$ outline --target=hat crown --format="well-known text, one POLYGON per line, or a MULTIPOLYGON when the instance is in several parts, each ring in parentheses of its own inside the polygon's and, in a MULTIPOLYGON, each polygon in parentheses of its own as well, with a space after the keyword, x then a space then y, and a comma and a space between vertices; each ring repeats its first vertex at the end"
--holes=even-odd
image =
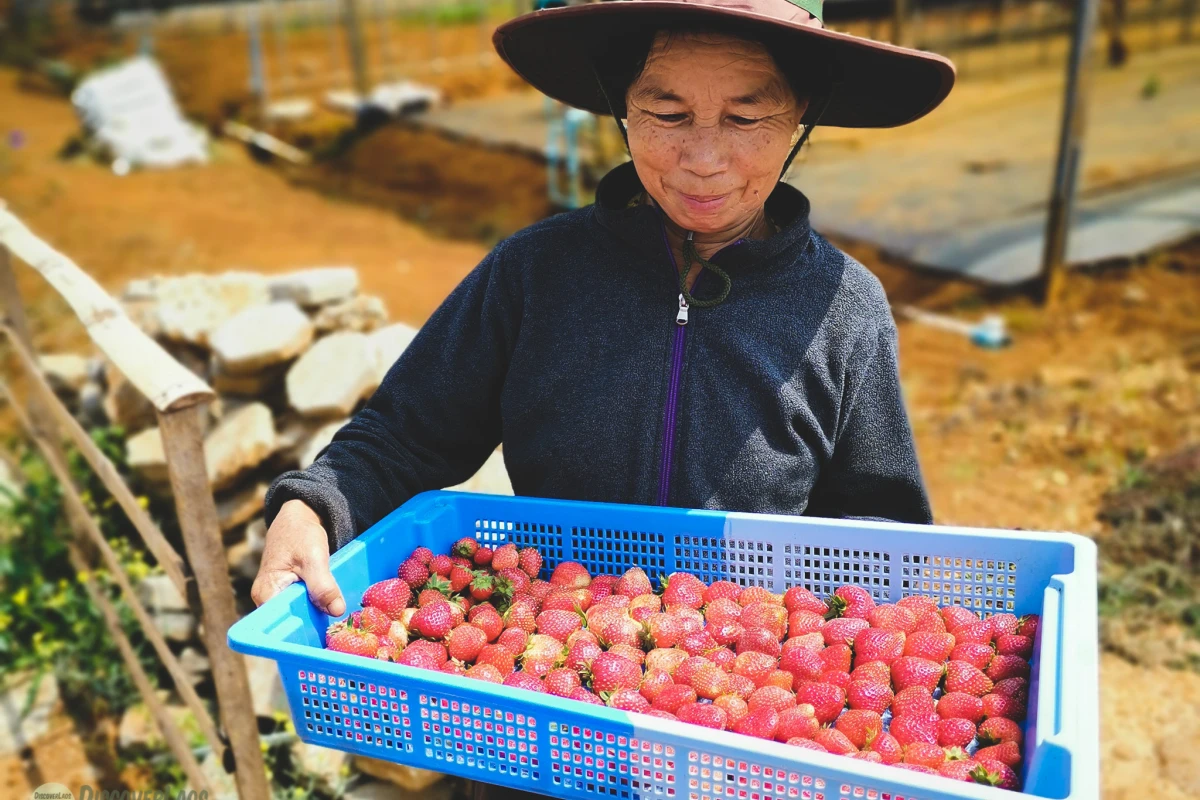
MULTIPOLYGON (((708 6, 752 13, 762 16, 780 20, 823 27, 823 0, 674 0, 683 4, 708 6)), ((636 2, 639 0, 622 0, 628 2, 636 2)))

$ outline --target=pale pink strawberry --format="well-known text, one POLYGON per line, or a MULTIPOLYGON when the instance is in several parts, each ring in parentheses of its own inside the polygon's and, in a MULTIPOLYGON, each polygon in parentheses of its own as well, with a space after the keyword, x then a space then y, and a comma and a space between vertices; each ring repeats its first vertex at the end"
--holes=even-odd
POLYGON ((803 703, 813 706, 815 715, 822 724, 832 722, 842 711, 845 706, 846 692, 840 687, 832 684, 817 682, 800 685, 796 693, 796 703, 803 703))
POLYGON ((937 702, 936 712, 942 719, 957 718, 965 719, 977 724, 983 718, 983 702, 979 697, 963 692, 947 692, 937 702))
POLYGON ((871 609, 875 607, 875 602, 868 591, 860 586, 854 585, 844 585, 835 591, 829 602, 830 613, 836 617, 857 618, 865 620, 871 609))
MULTIPOLYGON (((749 708, 747 702, 736 694, 728 693, 718 697, 713 701, 713 705, 724 710, 727 716, 728 724, 734 725, 749 713, 749 708)), ((813 721, 815 724, 815 717, 813 721)))
POLYGON ((845 644, 834 644, 819 652, 818 656, 825 666, 825 670, 843 671, 848 672, 851 668, 853 656, 852 648, 845 644))
POLYGON ((939 775, 939 772, 935 769, 919 764, 900 763, 893 765, 895 768, 931 775, 939 775))
POLYGON ((619 576, 613 575, 600 575, 591 579, 591 583, 586 587, 593 591, 595 599, 601 599, 612 595, 615 586, 619 579, 619 576))
POLYGON ((704 594, 704 601, 706 605, 710 605, 720 599, 727 599, 735 602, 742 592, 742 587, 732 581, 723 580, 715 582, 708 586, 704 594))
POLYGON ((854 639, 853 651, 855 657, 864 661, 877 661, 889 664, 904 654, 905 646, 905 634, 901 632, 879 628, 869 628, 859 632, 854 639))
POLYGON ((675 715, 668 712, 652 708, 650 710, 642 712, 644 715, 667 720, 677 721, 678 718, 675 715))
POLYGON ((755 651, 746 651, 736 656, 732 670, 733 674, 745 677, 753 681, 756 687, 764 685, 768 677, 777 667, 778 660, 769 655, 755 651))
POLYGON ((865 619, 840 617, 827 621, 822 628, 822 635, 826 645, 841 644, 847 644, 853 641, 857 634, 861 631, 869 628, 869 624, 865 619))
POLYGON ((568 648, 572 647, 578 643, 583 642, 599 645, 599 638, 590 629, 584 628, 571 634, 567 639, 566 644, 568 648))
POLYGON ((682 706, 675 712, 677 717, 680 721, 699 726, 716 730, 724 730, 728 725, 728 716, 723 709, 713 704, 701 704, 692 702, 682 706))
POLYGON ((681 684, 673 684, 660 692, 652 702, 653 708, 673 713, 677 712, 679 708, 687 704, 695 703, 697 696, 694 689, 689 686, 681 684))
POLYGON ((756 603, 765 603, 778 605, 782 606, 782 597, 771 592, 763 587, 755 586, 749 586, 742 591, 738 598, 738 602, 744 607, 756 603))
MULTIPOLYGON (((737 733, 762 739, 773 740, 779 721, 779 713, 771 707, 762 707, 756 710, 752 709, 737 724, 733 729, 737 733)), ((679 719, 687 721, 681 714, 679 719)))
POLYGON ((779 720, 776 730, 775 737, 777 741, 785 742, 794 738, 812 738, 820 728, 820 724, 816 717, 812 706, 805 704, 784 707, 779 713, 779 720))
POLYGON ((705 603, 705 593, 708 587, 698 578, 693 574, 682 572, 676 572, 662 580, 662 602, 668 608, 680 605, 697 609, 701 608, 705 603))
POLYGON ((986 720, 979 725, 978 734, 981 745, 987 746, 1007 742, 1014 742, 1019 746, 1023 740, 1023 732, 1021 728, 1015 721, 1002 717, 994 717, 986 720))
POLYGON ((420 640, 413 643, 403 651, 397 659, 396 663, 408 666, 437 671, 447 661, 445 646, 437 645, 441 652, 424 646, 437 643, 420 640))
POLYGON ((956 640, 952 634, 921 631, 916 631, 911 633, 906 637, 903 655, 918 657, 940 663, 948 659, 956 644, 956 640))
POLYGON ((918 617, 916 612, 910 609, 893 604, 882 604, 870 609, 867 615, 868 623, 874 628, 903 633, 911 633, 915 628, 918 617))
POLYGON ((535 634, 529 638, 529 643, 521 657, 522 669, 540 678, 545 676, 550 670, 560 665, 564 657, 564 647, 562 643, 552 637, 541 634, 535 634))
POLYGON ((903 757, 903 749, 899 742, 889 732, 881 732, 869 746, 872 751, 878 753, 881 757, 882 763, 890 765, 900 763, 903 757))
POLYGON ((911 686, 920 686, 931 692, 936 688, 944 673, 944 665, 925 659, 908 656, 903 656, 893 661, 891 665, 893 688, 898 692, 911 686))
POLYGON ((570 699, 596 705, 604 705, 603 701, 592 692, 586 688, 581 686, 572 693, 570 699))
POLYGON ((856 664, 850 675, 853 681, 868 681, 890 685, 891 677, 891 671, 889 665, 879 661, 868 661, 864 662, 860 659, 856 659, 856 664))
MULTIPOLYGON (((629 606, 630 614, 640 621, 645 621, 650 615, 663 612, 663 601, 658 595, 642 595, 631 598, 629 606)), ((676 606, 672 608, 682 610, 690 608, 686 606, 676 606)), ((696 614, 703 619, 697 610, 696 614)))
POLYGON ((551 670, 542 681, 545 692, 552 695, 569 698, 572 694, 581 684, 578 672, 564 667, 551 670))
POLYGON ((595 658, 592 663, 590 670, 590 681, 592 690, 598 694, 610 693, 623 688, 636 688, 640 685, 642 674, 640 666, 619 655, 609 652, 605 652, 595 658))
POLYGON ((487 663, 476 664, 467 669, 464 675, 467 678, 479 680, 495 684, 502 684, 505 676, 494 665, 487 663))
POLYGON ((705 607, 704 614, 708 625, 720 626, 727 624, 739 623, 742 612, 742 608, 736 601, 721 597, 712 601, 705 607))
POLYGON ((535 633, 537 629, 536 618, 536 613, 528 604, 514 603, 506 612, 503 618, 505 628, 519 628, 530 634, 535 633))
POLYGON ((883 723, 881 715, 875 711, 851 709, 841 714, 835 722, 836 729, 844 734, 852 743, 856 749, 861 749, 869 745, 883 731, 883 723))
POLYGON ((981 670, 986 669, 995 655, 995 651, 989 644, 975 643, 963 643, 955 645, 948 658, 953 661, 962 661, 970 664, 981 670))
POLYGON ((823 633, 809 633, 785 641, 781 648, 781 654, 786 651, 789 647, 796 647, 811 650, 809 651, 818 652, 826 647, 823 633))
POLYGON ((980 747, 975 754, 978 759, 999 761, 1015 769, 1021 764, 1022 756, 1020 745, 1014 741, 1008 741, 993 745, 980 747))
POLYGON ((649 578, 645 571, 638 567, 632 567, 621 576, 614 588, 615 594, 632 598, 641 595, 653 594, 653 588, 649 578))
POLYGON ((639 713, 651 710, 650 703, 636 689, 619 689, 608 696, 606 704, 611 708, 624 711, 639 713))
POLYGON ((893 692, 887 684, 868 681, 852 681, 846 689, 848 705, 851 709, 873 711, 881 714, 889 708, 893 701, 893 692))
POLYGON ((541 611, 554 610, 562 610, 578 612, 584 612, 591 606, 592 596, 589 589, 570 589, 556 588, 547 593, 542 602, 541 611))
POLYGON ((914 714, 897 716, 892 719, 889 730, 901 745, 907 748, 913 744, 918 742, 931 744, 936 746, 939 718, 934 714, 914 714))
POLYGON ((687 654, 677 649, 656 648, 648 653, 644 662, 647 670, 657 669, 673 675, 679 665, 688 658, 687 654))
POLYGON ((642 625, 628 616, 622 616, 615 619, 604 626, 600 631, 600 638, 603 644, 607 644, 610 648, 617 644, 624 644, 635 648, 640 646, 644 629, 642 625))
POLYGON ((935 702, 930 692, 922 686, 911 686, 896 693, 892 705, 893 716, 926 716, 935 714, 935 702))
POLYGON ((755 651, 764 653, 773 657, 778 657, 781 653, 781 646, 777 637, 771 632, 762 628, 754 628, 746 627, 736 641, 736 651, 740 653, 755 651))
POLYGON ((820 632, 825 624, 825 617, 808 610, 801 609, 790 613, 788 619, 788 630, 787 634, 791 639, 808 633, 820 632))
POLYGON ((1020 778, 1012 768, 1002 762, 976 758, 980 765, 971 774, 972 779, 979 783, 1017 792, 1020 788, 1020 778))
POLYGON ((779 668, 790 672, 794 677, 797 684, 806 681, 818 680, 821 674, 826 668, 825 663, 817 653, 803 648, 794 648, 783 653, 779 660, 779 668))
POLYGON ((675 606, 668 613, 680 620, 686 634, 691 633, 701 630, 706 627, 706 621, 704 616, 700 611, 684 606, 675 606))
POLYGON ((826 751, 838 755, 850 755, 858 751, 856 746, 844 733, 836 728, 821 728, 813 737, 813 741, 824 747, 826 751))
POLYGON ((994 682, 1010 678, 1028 678, 1030 674, 1030 666, 1028 662, 1019 656, 997 654, 992 660, 985 671, 986 675, 994 682))
POLYGON ((937 743, 943 747, 965 747, 975 738, 976 728, 974 723, 968 719, 958 718, 940 718, 937 727, 937 743))
POLYGON ((777 640, 783 638, 787 630, 788 618, 788 612, 780 605, 768 602, 757 602, 743 605, 743 610, 738 622, 748 631, 759 629, 767 630, 777 640))
POLYGON ((941 613, 946 625, 947 631, 954 633, 957 628, 964 625, 980 621, 979 616, 974 612, 960 606, 948 606, 941 609, 941 613))
MULTIPOLYGON (((536 579, 531 581, 527 590, 527 594, 539 602, 543 601, 552 592, 560 589, 569 591, 570 587, 558 587, 544 580, 536 579)), ((593 601, 599 598, 592 586, 585 587, 590 591, 593 601)))
POLYGON ((1013 655, 1027 660, 1032 657, 1034 644, 1032 638, 1015 634, 1002 634, 997 636, 995 640, 996 652, 1001 655, 1013 655))
MULTIPOLYGON (((673 685, 673 677, 668 673, 659 669, 647 669, 643 675, 640 691, 645 698, 651 702, 667 687, 673 685)), ((570 660, 568 656, 568 667, 570 660)))
POLYGON ((991 692, 994 684, 982 671, 969 663, 958 661, 949 661, 946 666, 945 691, 950 692, 964 692, 979 697, 991 692))
POLYGON ((807 611, 822 617, 829 611, 828 605, 809 590, 803 587, 796 586, 789 589, 784 593, 783 603, 789 614, 799 611, 807 611))
POLYGON ((583 565, 576 562, 562 562, 554 568, 549 582, 555 586, 562 586, 570 588, 583 588, 588 586, 592 580, 588 571, 583 565))

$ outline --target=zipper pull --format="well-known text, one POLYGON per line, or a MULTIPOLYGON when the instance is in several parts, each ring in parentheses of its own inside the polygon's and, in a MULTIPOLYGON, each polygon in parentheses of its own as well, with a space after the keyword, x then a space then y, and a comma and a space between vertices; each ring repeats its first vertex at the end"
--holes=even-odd
POLYGON ((683 326, 687 324, 688 320, 688 312, 689 306, 683 294, 679 293, 679 306, 676 321, 678 325, 683 326))

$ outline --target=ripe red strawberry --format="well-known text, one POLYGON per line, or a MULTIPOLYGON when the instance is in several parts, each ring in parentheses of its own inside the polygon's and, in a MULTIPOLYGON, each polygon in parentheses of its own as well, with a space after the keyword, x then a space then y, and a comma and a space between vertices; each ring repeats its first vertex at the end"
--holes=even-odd
POLYGON ((744 607, 756 603, 764 603, 782 606, 782 597, 773 593, 763 587, 757 586, 750 586, 743 589, 738 598, 738 603, 744 607))
POLYGON ((889 732, 881 732, 869 746, 872 751, 878 753, 882 759, 882 763, 890 765, 900 763, 903 757, 903 749, 899 742, 889 732))
POLYGON ((1015 633, 1035 640, 1040 623, 1040 616, 1032 614, 1021 617, 1015 633))
POLYGON ((592 581, 590 574, 585 567, 577 562, 562 562, 555 567, 549 581, 552 585, 570 588, 586 588, 592 581))
POLYGON ((430 572, 444 578, 448 577, 453 566, 453 563, 448 555, 434 555, 428 564, 430 572))
POLYGON ((797 704, 797 699, 795 694, 780 687, 768 685, 755 690, 747 701, 751 711, 764 707, 770 707, 780 712, 797 704))
POLYGON ((912 686, 921 686, 931 693, 936 688, 942 677, 944 670, 943 665, 930 660, 909 656, 902 656, 891 663, 893 688, 898 692, 912 686))
MULTIPOLYGON (((526 590, 527 594, 539 601, 543 601, 550 593, 556 590, 568 590, 567 587, 557 587, 547 581, 539 579, 530 580, 529 588, 526 590)), ((591 593, 593 601, 599 599, 593 586, 584 587, 591 593)))
POLYGON ((519 554, 516 545, 512 543, 507 543, 498 547, 493 551, 491 565, 493 571, 498 572, 505 569, 515 569, 519 568, 519 554))
POLYGON ((585 687, 581 686, 572 693, 570 699, 596 705, 604 705, 604 702, 594 693, 585 687))
POLYGON ((958 661, 949 661, 946 666, 945 691, 950 692, 964 692, 979 697, 991 692, 994 684, 982 671, 969 663, 958 661))
POLYGON ((591 688, 596 693, 602 695, 624 688, 636 688, 640 685, 642 674, 640 666, 619 655, 609 652, 605 652, 595 658, 592 663, 590 671, 591 688))
POLYGON ((946 760, 946 753, 944 749, 932 742, 921 739, 915 740, 906 744, 903 739, 897 736, 897 740, 904 749, 904 763, 935 769, 941 766, 946 760))
POLYGON ((413 667, 438 671, 447 659, 447 653, 444 646, 428 641, 420 640, 414 642, 402 652, 395 663, 413 667))
MULTIPOLYGON (((713 704, 701 704, 692 702, 681 706, 675 713, 680 721, 716 730, 724 730, 728 724, 728 716, 723 709, 713 704)), ((743 723, 750 715, 742 719, 743 723)))
POLYGON ((411 589, 416 589, 425 584, 429 577, 430 573, 427 565, 411 557, 399 566, 397 573, 398 578, 408 584, 411 589))
POLYGON ((502 631, 496 640, 497 644, 509 650, 514 656, 518 656, 522 654, 527 646, 530 635, 520 628, 510 628, 502 631))
POLYGON ((704 613, 708 625, 717 626, 728 624, 739 623, 743 608, 735 601, 721 596, 706 605, 704 613))
POLYGON ((938 769, 939 774, 953 780, 969 782, 972 781, 971 773, 978 768, 979 763, 970 757, 963 759, 958 759, 948 760, 941 766, 938 769))
POLYGON ((494 644, 484 645, 476 659, 476 664, 490 664, 500 671, 502 678, 515 670, 515 660, 511 652, 505 648, 494 644))
POLYGON ((891 677, 891 671, 889 665, 879 661, 864 661, 859 657, 851 674, 852 680, 860 680, 890 685, 891 677))
POLYGON ((1015 770, 1020 764, 1022 760, 1020 745, 1014 741, 1007 741, 993 745, 980 747, 975 754, 976 758, 982 760, 995 760, 1010 766, 1015 770))
POLYGON ((692 673, 687 683, 695 690, 698 697, 711 700, 728 691, 728 676, 721 668, 710 662, 705 666, 701 666, 692 673))
POLYGON ((1023 733, 1020 727, 1015 721, 1002 717, 994 717, 986 720, 979 726, 978 734, 981 745, 987 746, 1004 742, 1014 742, 1019 745, 1023 742, 1023 733))
POLYGON ((538 577, 543 565, 543 560, 542 556, 538 550, 532 547, 526 547, 519 550, 518 555, 518 562, 517 566, 532 579, 538 577))
POLYGON ((589 667, 594 659, 603 652, 597 643, 586 640, 580 640, 568 646, 568 651, 564 663, 566 667, 577 671, 581 671, 589 667))
POLYGON ((691 573, 676 572, 662 580, 662 601, 667 608, 678 605, 699 609, 705 604, 705 593, 708 587, 697 577, 691 573))
MULTIPOLYGON (((471 584, 475 576, 473 570, 458 564, 453 564, 450 570, 449 575, 450 592, 457 593, 461 592, 471 584)), ((485 597, 475 599, 487 599, 485 597)))
POLYGON ((380 648, 381 644, 378 636, 354 624, 349 620, 332 624, 326 631, 326 648, 338 652, 369 657, 374 657, 380 648))
POLYGON ((968 719, 958 718, 941 718, 937 725, 937 743, 943 747, 965 747, 974 739, 976 730, 975 724, 968 719))
MULTIPOLYGON (((826 663, 817 652, 801 648, 795 648, 783 654, 779 660, 779 667, 793 674, 796 684, 806 681, 816 681, 827 668, 826 663)), ((737 672, 737 667, 735 663, 735 672, 737 672)))
MULTIPOLYGON (((811 706, 805 704, 787 707, 780 711, 779 720, 775 735, 776 740, 784 742, 794 738, 812 738, 821 727, 811 706)), ((747 713, 750 708, 746 705, 747 713)))
POLYGON ((854 656, 863 661, 877 661, 889 664, 904 654, 905 644, 905 633, 877 628, 869 628, 859 632, 854 639, 854 656))
POLYGON ((981 699, 973 695, 963 692, 950 692, 943 695, 937 702, 936 711, 939 716, 944 719, 957 718, 965 719, 977 724, 983 718, 983 703, 981 699))
POLYGON ((762 628, 752 628, 746 627, 736 641, 736 649, 738 653, 753 651, 761 652, 777 658, 781 653, 781 647, 778 638, 771 632, 762 628))
POLYGON ((821 728, 813 737, 813 741, 823 746, 828 752, 838 755, 850 755, 858 751, 851 740, 841 731, 835 728, 821 728))
POLYGON ((918 617, 915 611, 907 608, 892 604, 886 604, 873 607, 866 616, 871 627, 908 634, 915 629, 918 617))
POLYGON ((757 687, 749 678, 731 673, 729 677, 730 693, 736 694, 744 700, 748 700, 749 697, 757 687))
POLYGON ((640 647, 642 636, 644 629, 642 625, 627 616, 619 616, 599 630, 602 643, 611 647, 618 644, 623 644, 636 648, 640 647))
POLYGON ((844 585, 835 591, 834 596, 830 598, 828 614, 835 618, 840 617, 866 619, 869 612, 876 604, 868 591, 860 586, 854 585, 844 585))
POLYGON ((990 644, 994 636, 991 619, 968 623, 957 627, 953 632, 957 644, 977 643, 982 644, 990 644))
POLYGON ((444 599, 438 602, 433 602, 419 609, 411 620, 410 629, 422 636, 429 639, 440 639, 446 636, 451 630, 454 624, 454 616, 451 605, 444 599))
POLYGON ((486 635, 482 629, 472 624, 468 623, 453 629, 446 638, 446 645, 450 657, 463 662, 474 663, 482 648, 488 643, 486 635))
POLYGON ((722 599, 730 600, 735 602, 740 595, 742 587, 732 581, 722 580, 709 585, 704 594, 704 601, 707 606, 717 600, 722 599))
POLYGON ((1025 719, 1027 711, 1023 695, 1012 697, 994 692, 985 695, 981 698, 983 714, 986 718, 1007 718, 1019 722, 1025 719))
POLYGON ((1014 614, 1008 613, 998 613, 993 615, 989 618, 992 625, 994 636, 1015 634, 1020 623, 1019 619, 1014 614))
POLYGON ((996 652, 1001 655, 1012 655, 1027 660, 1032 657, 1034 643, 1030 637, 1013 634, 1002 634, 997 636, 995 640, 996 652))
POLYGON ((1013 791, 1020 790, 1020 780, 1014 770, 1004 763, 993 760, 978 759, 979 765, 971 774, 972 779, 979 783, 1013 791))
POLYGON ((893 701, 893 694, 888 684, 869 681, 860 680, 851 682, 847 688, 847 700, 850 708, 856 710, 867 710, 876 712, 881 714, 889 708, 893 701))
POLYGON ((994 650, 989 644, 975 643, 965 643, 956 645, 949 655, 949 661, 962 661, 970 664, 981 670, 985 669, 991 661, 995 654, 994 650))
POLYGON ((825 670, 820 677, 820 682, 830 683, 846 689, 852 681, 849 672, 834 670, 825 670))
POLYGON ((825 624, 823 616, 808 610, 802 609, 790 613, 788 617, 788 625, 787 636, 794 638, 809 633, 820 632, 825 624))
POLYGON ((570 635, 581 628, 584 620, 581 615, 573 611, 557 610, 547 610, 537 615, 536 620, 538 633, 550 636, 564 643, 570 635))
POLYGON ((534 676, 524 672, 514 672, 504 678, 503 685, 515 688, 519 688, 540 693, 544 691, 542 680, 534 676))
POLYGON ((566 698, 571 696, 575 689, 581 686, 579 675, 575 670, 563 667, 551 670, 542 681, 545 693, 566 698))
POLYGON ((853 641, 857 634, 863 630, 869 628, 869 624, 865 619, 853 618, 835 618, 825 623, 822 628, 822 635, 826 645, 843 644, 848 644, 853 641))
MULTIPOLYGON (((735 659, 732 670, 733 674, 745 677, 753 681, 756 687, 764 685, 770 674, 776 669, 777 659, 769 655, 755 651, 747 651, 738 655, 735 659)), ((811 677, 819 676, 819 671, 811 677)))
POLYGON ((614 588, 614 594, 632 598, 641 595, 653 594, 653 589, 650 580, 645 571, 638 567, 632 567, 621 576, 614 588))
POLYGON ((825 648, 825 644, 823 633, 810 633, 792 639, 788 639, 781 648, 781 652, 790 646, 802 648, 817 652, 825 648))
POLYGON ((946 625, 947 630, 953 634, 958 628, 964 625, 980 621, 980 617, 974 612, 960 606, 948 606, 941 609, 941 613, 946 625))
MULTIPOLYGON (((779 721, 779 713, 769 706, 750 710, 737 724, 733 730, 738 733, 762 739, 773 740, 779 721)), ((682 709, 679 715, 681 720, 689 721, 683 718, 682 709)))
POLYGON ((471 608, 469 620, 486 633, 489 642, 495 642, 504 630, 504 624, 503 619, 495 609, 487 604, 471 608))
POLYGON ((880 714, 874 711, 853 709, 840 714, 835 723, 836 729, 845 735, 857 750, 868 746, 883 730, 883 722, 880 714))
POLYGON ((735 644, 737 641, 745 632, 744 628, 738 623, 729 623, 721 626, 715 626, 709 625, 707 629, 711 632, 714 640, 720 645, 725 647, 735 644))
POLYGON ((936 745, 937 741, 939 718, 934 714, 898 715, 891 720, 890 733, 906 748, 915 743, 922 742, 936 745))
POLYGON ((430 549, 423 546, 419 546, 414 550, 410 556, 410 558, 414 559, 423 564, 429 564, 434 555, 430 549))
POLYGON ((673 714, 652 708, 651 709, 642 713, 648 716, 663 719, 677 721, 678 718, 673 714))
POLYGON ((929 690, 921 686, 911 686, 896 693, 892 705, 893 716, 935 715, 935 702, 929 690))
POLYGON ((917 612, 924 610, 938 610, 937 601, 930 597, 919 595, 909 595, 897 601, 897 605, 902 607, 909 608, 917 612))
POLYGON ((774 639, 779 640, 786 634, 788 619, 788 613, 781 605, 765 602, 758 602, 749 604, 743 604, 743 610, 739 622, 747 631, 762 629, 770 632, 774 639))
POLYGON ((611 708, 624 711, 640 713, 651 710, 650 704, 636 689, 622 689, 614 692, 607 698, 607 705, 611 708))
POLYGON ((392 621, 391 617, 382 610, 374 607, 366 607, 352 615, 356 625, 380 637, 387 635, 392 621))
POLYGON ((523 670, 542 678, 552 669, 561 665, 564 656, 562 643, 551 637, 539 634, 535 634, 529 638, 529 642, 524 652, 520 657, 523 670))
MULTIPOLYGON (((768 677, 765 683, 766 686, 776 686, 790 692, 794 690, 795 680, 793 675, 789 672, 783 670, 775 669, 768 677)), ((846 684, 849 685, 848 674, 846 684)))
POLYGON ((817 719, 823 724, 831 722, 840 714, 845 706, 846 693, 841 687, 832 684, 816 682, 801 685, 796 694, 796 702, 812 705, 817 719))
POLYGON ((996 693, 1003 694, 1010 697, 1028 697, 1029 682, 1027 678, 1016 677, 1014 678, 1007 678, 996 682, 994 689, 996 693))
MULTIPOLYGON (((494 576, 486 574, 482 572, 478 572, 471 575, 470 583, 468 583, 470 595, 473 599, 481 602, 489 600, 497 590, 499 579, 494 576)), ((454 585, 453 574, 451 584, 454 585)))
POLYGON ((516 596, 526 593, 530 586, 530 580, 526 574, 518 568, 512 567, 496 571, 498 589, 511 596, 516 596), (501 578, 507 583, 500 583, 501 578))
POLYGON ((485 663, 474 665, 467 669, 464 675, 468 678, 479 680, 495 684, 502 684, 505 676, 501 673, 499 669, 490 664, 485 663))
POLYGON ((849 754, 849 757, 853 759, 867 761, 873 763, 882 763, 882 757, 877 753, 869 750, 865 750, 849 754))
POLYGON ((361 604, 365 607, 375 607, 385 612, 391 619, 399 619, 403 611, 408 607, 412 597, 412 590, 407 582, 399 578, 391 578, 372 584, 364 593, 361 604))
POLYGON ((700 656, 718 648, 719 646, 715 639, 707 629, 703 629, 686 635, 679 641, 678 646, 691 656, 700 656))
POLYGON ((907 635, 904 647, 904 655, 917 657, 940 663, 946 661, 957 643, 953 634, 917 631, 907 635))
POLYGON ((676 684, 664 688, 651 703, 653 708, 677 714, 678 709, 687 704, 695 703, 697 698, 695 691, 689 685, 676 684))
POLYGON ((531 634, 537 631, 536 614, 528 605, 520 604, 513 604, 506 612, 503 619, 504 624, 506 628, 519 628, 531 634))
POLYGON ((818 743, 810 739, 806 739, 795 737, 786 741, 787 745, 809 750, 826 753, 828 752, 825 748, 818 743))
POLYGON ((946 624, 938 608, 934 607, 932 608, 924 608, 914 609, 917 613, 917 621, 912 632, 920 632, 943 633, 947 632, 946 624))
POLYGON ((683 651, 675 649, 656 648, 648 653, 645 660, 645 666, 647 670, 658 669, 673 675, 680 664, 689 657, 683 651))
MULTIPOLYGON (((720 668, 727 673, 731 672, 736 656, 734 652, 727 648, 721 647, 706 654, 705 657, 720 668)), ((790 674, 786 676, 790 682, 792 680, 790 674)))
POLYGON ((444 602, 448 601, 447 595, 449 588, 448 582, 437 576, 433 576, 424 586, 417 595, 417 607, 422 608, 432 603, 444 602))
MULTIPOLYGON (((713 705, 725 711, 729 725, 734 725, 749 713, 749 709, 746 700, 733 693, 728 693, 718 697, 713 701, 713 705)), ((812 718, 814 723, 816 718, 812 718)))
POLYGON ((488 546, 479 546, 472 558, 473 562, 478 566, 482 567, 486 567, 490 566, 494 552, 492 548, 488 546))
POLYGON ((554 610, 560 610, 586 612, 591 603, 591 597, 588 589, 571 590, 567 589, 552 589, 544 598, 541 607, 541 611, 554 610))
POLYGON ((784 593, 783 603, 789 614, 799 611, 806 611, 823 617, 829 609, 826 603, 809 590, 803 587, 796 586, 789 589, 784 593))
POLYGON ((451 549, 452 554, 470 559, 474 557, 479 548, 478 541, 471 537, 464 537, 455 542, 451 549))
POLYGON ((607 652, 618 655, 632 662, 640 667, 644 664, 645 654, 640 648, 630 645, 621 643, 621 644, 612 645, 607 652))
MULTIPOLYGON (((646 699, 651 702, 667 687, 673 685, 673 680, 671 674, 659 669, 648 669, 644 672, 641 685, 639 690, 646 699)), ((570 660, 570 656, 568 656, 568 667, 570 660)))
POLYGON ((1030 674, 1030 664, 1020 656, 996 654, 985 671, 986 675, 994 682, 1010 678, 1028 678, 1030 674))

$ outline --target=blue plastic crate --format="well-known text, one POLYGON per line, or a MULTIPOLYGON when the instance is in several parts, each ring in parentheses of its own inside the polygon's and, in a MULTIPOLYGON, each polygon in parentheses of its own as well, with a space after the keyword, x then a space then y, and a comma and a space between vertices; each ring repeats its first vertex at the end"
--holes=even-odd
MULTIPOLYGON (((398 563, 420 544, 445 553, 454 541, 468 535, 493 546, 506 542, 539 547, 549 570, 563 560, 581 561, 593 574, 618 573, 637 563, 654 578, 677 570, 694 572, 707 582, 724 579, 781 592, 797 584, 824 596, 846 582, 862 585, 881 603, 915 594, 989 613, 1042 614, 1034 656, 1023 782, 1027 793, 1053 798, 1094 798, 1099 796, 1096 560, 1093 542, 1072 534, 1020 532, 559 501, 431 491, 414 498, 332 557, 331 568, 352 610, 368 584, 393 576, 398 563)), ((654 798, 762 800, 925 800, 1014 797, 1011 793, 582 703, 324 650, 323 634, 332 619, 313 608, 301 585, 292 586, 234 625, 228 634, 232 649, 278 660, 297 732, 305 742, 561 798, 654 798)))

